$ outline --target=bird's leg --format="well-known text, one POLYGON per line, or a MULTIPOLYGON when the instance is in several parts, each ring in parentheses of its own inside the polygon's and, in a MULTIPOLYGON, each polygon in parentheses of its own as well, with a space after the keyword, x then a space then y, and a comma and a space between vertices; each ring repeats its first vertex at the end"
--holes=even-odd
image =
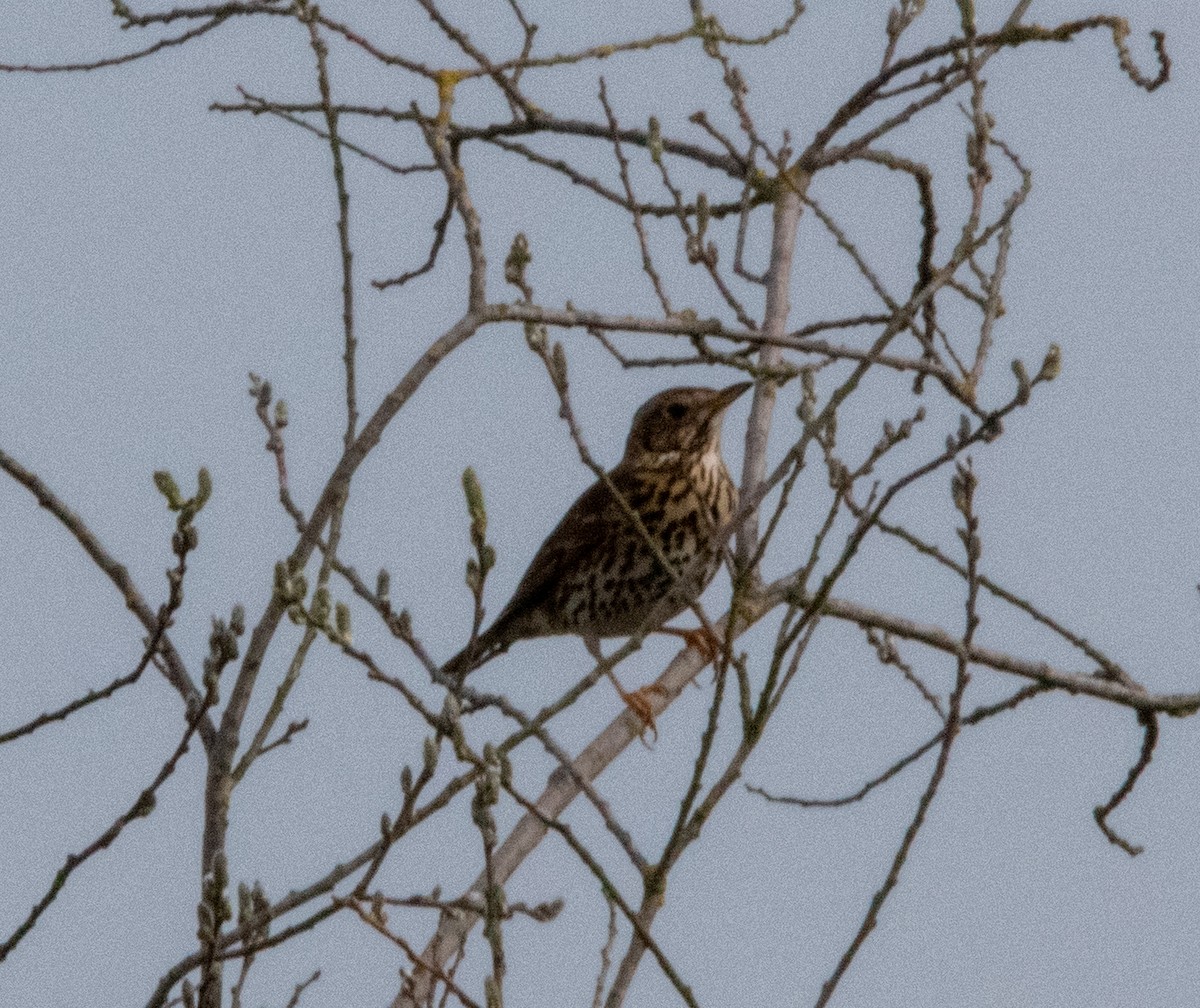
POLYGON ((707 663, 715 660, 721 652, 723 644, 711 630, 703 626, 692 629, 676 628, 668 626, 663 626, 657 632, 680 637, 685 641, 688 647, 703 656, 707 663))
MULTIPOLYGON (((657 684, 641 687, 631 692, 626 691, 610 668, 606 664, 604 670, 622 700, 644 725, 639 735, 644 743, 646 730, 651 733, 651 743, 657 739, 657 730, 652 697, 656 695, 664 695, 664 690, 657 684)), ((598 662, 603 663, 605 659, 600 649, 598 638, 585 637, 585 645, 590 653, 598 662)))

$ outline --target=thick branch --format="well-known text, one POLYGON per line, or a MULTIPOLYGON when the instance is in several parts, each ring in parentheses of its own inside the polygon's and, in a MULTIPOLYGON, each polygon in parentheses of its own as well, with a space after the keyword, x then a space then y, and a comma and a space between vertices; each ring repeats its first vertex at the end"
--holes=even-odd
MULTIPOLYGON (((561 768, 552 773, 536 805, 539 815, 526 814, 496 851, 494 878, 502 886, 549 832, 544 820, 559 816, 582 791, 576 778, 594 781, 639 734, 641 723, 631 711, 623 711, 584 749, 572 765, 572 774, 561 768)), ((1099 678, 1065 672, 1042 662, 1010 655, 971 643, 964 655, 969 662, 1028 678, 1048 687, 1081 693, 1136 709, 1184 715, 1200 710, 1200 693, 1154 695, 1099 678)), ((923 643, 957 657, 963 652, 963 636, 841 599, 831 598, 824 603, 824 614, 923 643)), ((444 916, 421 957, 440 966, 461 952, 468 936, 481 917, 462 912, 454 917, 444 916)), ((654 715, 659 717, 700 670, 703 658, 685 649, 646 692, 654 698, 654 715)), ((761 593, 744 601, 734 636, 742 633, 781 603, 805 606, 805 600, 796 596, 795 578, 790 576, 772 583, 761 593)), ((432 977, 417 969, 412 987, 396 997, 391 1008, 422 1008, 430 992, 432 977)), ((481 894, 487 880, 480 877, 470 889, 481 894)), ((724 635, 729 615, 714 625, 718 633, 724 635)))
MULTIPOLYGON (((789 291, 796 237, 809 176, 785 174, 781 179, 781 190, 774 207, 774 226, 770 259, 766 280, 766 300, 761 331, 766 342, 759 356, 759 366, 766 371, 777 368, 783 358, 778 343, 784 333, 790 306, 789 291)), ((756 382, 746 434, 740 493, 744 499, 751 499, 757 492, 766 472, 766 450, 776 395, 776 383, 770 379, 756 382)), ((737 534, 736 557, 744 565, 755 553, 758 542, 757 508, 746 516, 737 534)))

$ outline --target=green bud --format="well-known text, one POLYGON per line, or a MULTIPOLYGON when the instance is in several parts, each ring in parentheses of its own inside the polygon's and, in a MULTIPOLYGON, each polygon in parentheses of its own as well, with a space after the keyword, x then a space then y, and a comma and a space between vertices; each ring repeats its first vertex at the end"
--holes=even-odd
POLYGON ((177 511, 183 507, 183 500, 179 488, 172 475, 166 471, 155 471, 152 477, 157 488, 166 500, 170 510, 177 511))
POLYGON ((274 412, 274 422, 276 427, 281 429, 287 426, 289 419, 288 408, 285 400, 276 401, 274 412))
POLYGON ((132 809, 130 814, 131 818, 142 818, 147 817, 152 813, 156 806, 156 798, 153 792, 148 789, 142 792, 132 809))
MULTIPOLYGON (((951 485, 952 497, 956 508, 965 516, 969 515, 973 496, 977 485, 977 478, 972 469, 960 464, 951 479, 951 485)), ((965 542, 970 550, 970 543, 964 537, 965 542)), ((960 539, 964 535, 960 532, 960 539)))
POLYGON ((975 8, 973 0, 957 0, 960 13, 961 26, 965 35, 973 34, 975 30, 975 8))
POLYGON ((531 349, 540 354, 544 351, 548 338, 547 330, 545 324, 530 322, 525 323, 524 332, 527 343, 531 349))
POLYGON ((553 371, 552 377, 557 388, 561 390, 566 388, 568 381, 567 359, 561 343, 557 342, 553 345, 551 360, 553 371))
POLYGON ((500 985, 496 982, 496 978, 489 972, 484 979, 484 1003, 487 1008, 500 1008, 504 1002, 500 998, 500 985))
POLYGON ((527 237, 524 233, 518 232, 514 237, 505 261, 505 280, 510 284, 520 287, 524 287, 526 268, 531 263, 532 258, 527 237))
POLYGON ((470 518, 473 526, 473 533, 477 527, 480 537, 486 533, 487 515, 482 489, 473 469, 469 467, 463 471, 462 484, 470 518))
POLYGON ((376 595, 383 601, 387 601, 390 595, 390 574, 386 569, 381 568, 377 575, 376 590, 376 595))
POLYGON ((198 474, 198 487, 196 496, 193 499, 197 513, 204 506, 211 497, 212 489, 212 483, 211 476, 206 467, 201 467, 198 474))
POLYGON ((1018 359, 1014 359, 1011 366, 1018 383, 1018 387, 1016 399, 1020 405, 1025 405, 1030 400, 1031 384, 1028 374, 1022 361, 1018 359))
POLYGON ((647 148, 653 163, 660 164, 663 152, 663 146, 660 122, 656 116, 650 115, 648 123, 648 133, 647 148))
POLYGON ((214 930, 213 923, 213 914, 211 909, 206 902, 201 902, 197 907, 197 917, 198 925, 197 936, 201 943, 206 944, 211 942, 214 930))
POLYGON ((311 615, 314 622, 322 627, 327 623, 331 610, 331 601, 328 589, 325 585, 320 585, 314 594, 311 610, 311 615))
POLYGON ((260 881, 255 880, 252 890, 252 899, 255 909, 259 916, 263 916, 270 909, 270 902, 260 881))
POLYGON ((501 1008, 503 1002, 499 985, 495 976, 489 974, 485 979, 484 983, 485 997, 485 1008, 501 1008))
POLYGON ((371 896, 371 915, 375 921, 381 924, 386 925, 388 918, 384 909, 383 894, 378 891, 371 896))
POLYGON ((1061 347, 1056 343, 1052 343, 1049 347, 1038 375, 1038 381, 1053 381, 1061 373, 1061 347))
POLYGON ((797 416, 806 424, 811 423, 815 417, 816 395, 815 380, 812 370, 808 368, 801 368, 800 373, 802 392, 800 403, 797 408, 797 416))
POLYGON ((335 607, 335 623, 339 639, 348 645, 351 641, 351 615, 348 605, 344 602, 338 601, 335 607))

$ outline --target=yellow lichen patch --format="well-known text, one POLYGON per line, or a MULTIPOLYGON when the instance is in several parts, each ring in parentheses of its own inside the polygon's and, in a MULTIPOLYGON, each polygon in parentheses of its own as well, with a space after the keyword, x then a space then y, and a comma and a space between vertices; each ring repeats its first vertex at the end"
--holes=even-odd
POLYGON ((444 119, 448 118, 449 110, 453 103, 455 89, 458 83, 469 75, 467 71, 452 69, 443 69, 436 72, 439 104, 439 118, 444 119))

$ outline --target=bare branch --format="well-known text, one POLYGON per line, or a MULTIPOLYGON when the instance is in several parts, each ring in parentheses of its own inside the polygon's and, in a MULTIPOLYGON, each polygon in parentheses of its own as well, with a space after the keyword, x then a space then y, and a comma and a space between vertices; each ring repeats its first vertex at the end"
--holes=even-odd
MULTIPOLYGON (((111 581, 124 599, 126 606, 136 617, 149 634, 154 635, 159 619, 150 608, 132 580, 125 566, 116 561, 82 519, 57 497, 41 479, 0 449, 0 468, 29 490, 43 507, 67 529, 95 564, 111 581)), ((187 711, 198 711, 203 705, 201 696, 169 637, 163 633, 157 648, 165 663, 162 671, 165 678, 182 695, 187 711)), ((206 749, 211 747, 215 740, 215 731, 206 711, 198 723, 197 730, 206 749)))
POLYGON ((1094 817, 1100 829, 1108 840, 1131 856, 1139 855, 1144 848, 1129 842, 1116 833, 1107 823, 1108 817, 1131 793, 1141 775, 1149 767, 1157 742, 1159 732, 1157 718, 1153 711, 1139 711, 1138 720, 1143 729, 1143 741, 1138 760, 1131 768, 1122 784, 1107 802, 1094 808, 1094 817))
POLYGON ((38 65, 26 64, 21 65, 0 63, 0 72, 41 74, 54 73, 86 72, 126 64, 145 58, 163 50, 184 45, 218 27, 226 21, 227 15, 219 14, 206 22, 177 36, 162 39, 142 49, 118 56, 103 58, 89 62, 38 65))

